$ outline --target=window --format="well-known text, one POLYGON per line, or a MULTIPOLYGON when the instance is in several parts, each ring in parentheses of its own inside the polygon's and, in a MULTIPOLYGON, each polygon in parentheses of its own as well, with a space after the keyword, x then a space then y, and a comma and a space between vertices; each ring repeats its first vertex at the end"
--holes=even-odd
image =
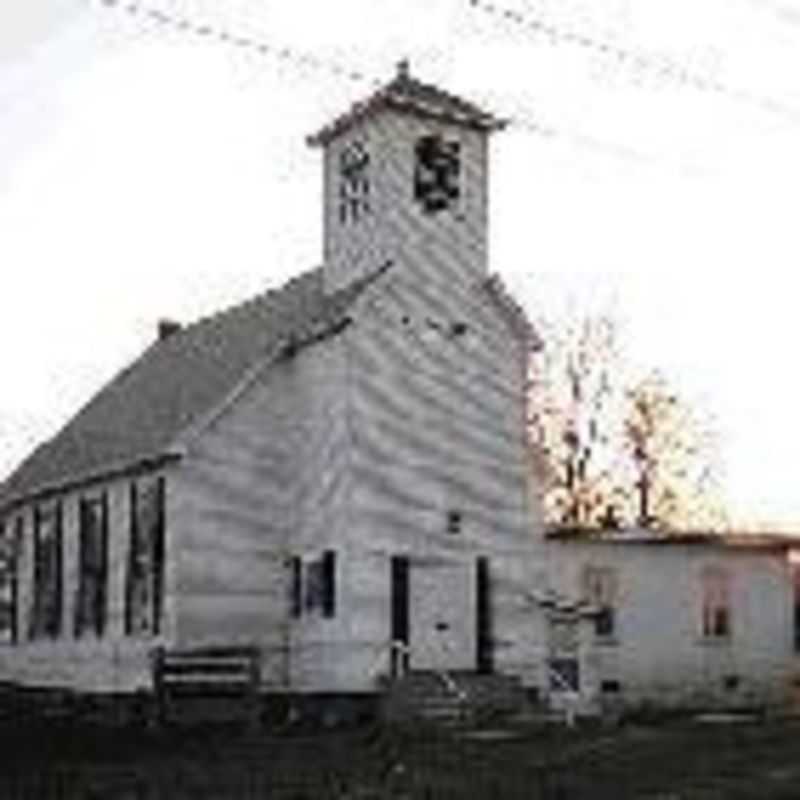
POLYGON ((548 663, 549 669, 549 686, 551 691, 556 692, 576 692, 580 690, 580 667, 579 660, 574 657, 551 658, 548 663))
POLYGON ((0 641, 8 643, 16 643, 18 639, 18 549, 21 542, 24 523, 24 519, 20 518, 13 523, 9 523, 5 530, 0 546, 0 641))
POLYGON ((48 506, 37 507, 34 514, 34 564, 32 606, 30 621, 30 638, 34 639, 44 637, 56 638, 60 635, 62 614, 62 512, 60 503, 55 503, 48 506))
POLYGON ((92 498, 82 498, 79 505, 79 569, 77 593, 75 607, 75 634, 78 638, 87 630, 94 632, 98 637, 103 635, 106 619, 108 512, 107 496, 103 494, 92 498))
POLYGON ((130 538, 126 587, 126 633, 130 635, 141 635, 156 634, 160 633, 163 599, 164 548, 165 529, 165 486, 163 478, 136 482, 130 486, 130 538))
POLYGON ((305 572, 306 578, 305 607, 307 611, 321 610, 323 617, 331 618, 335 616, 336 604, 336 553, 329 550, 324 552, 320 558, 309 563, 305 572))
POLYGON ((360 142, 353 142, 342 151, 339 158, 339 219, 342 224, 357 222, 370 211, 370 204, 369 197, 370 191, 369 170, 370 158, 365 146, 360 142))
POLYGON ((583 593, 588 603, 595 608, 594 624, 596 638, 611 639, 616 636, 616 609, 618 589, 618 580, 616 570, 606 567, 589 566, 584 570, 583 579, 583 593))
POLYGON ((705 639, 726 639, 730 637, 732 632, 732 626, 730 602, 730 576, 727 570, 720 567, 709 567, 703 570, 702 577, 702 634, 705 639))
POLYGON ((443 140, 439 135, 429 135, 421 138, 416 144, 415 153, 414 197, 421 205, 425 213, 434 214, 455 205, 460 198, 460 146, 458 142, 443 140))
POLYGON ((453 510, 448 512, 447 517, 447 532, 450 534, 457 534, 461 533, 462 527, 462 514, 458 511, 453 510))

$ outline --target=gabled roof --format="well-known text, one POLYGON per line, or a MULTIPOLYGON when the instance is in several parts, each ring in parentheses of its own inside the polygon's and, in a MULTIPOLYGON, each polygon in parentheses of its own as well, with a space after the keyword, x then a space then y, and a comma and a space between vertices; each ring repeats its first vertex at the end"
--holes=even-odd
POLYGON ((308 139, 308 143, 313 146, 323 145, 368 115, 382 109, 391 109, 411 112, 426 117, 453 122, 486 131, 496 130, 505 126, 506 122, 480 108, 475 104, 411 77, 407 62, 400 62, 396 76, 392 81, 349 109, 308 139))
POLYGON ((153 343, 132 365, 117 375, 51 440, 37 448, 0 487, 0 510, 25 498, 167 456, 181 435, 221 404, 255 367, 320 337, 322 332, 334 330, 347 318, 347 310, 366 285, 382 270, 331 295, 325 295, 321 268, 300 275, 282 287, 197 322, 153 343))

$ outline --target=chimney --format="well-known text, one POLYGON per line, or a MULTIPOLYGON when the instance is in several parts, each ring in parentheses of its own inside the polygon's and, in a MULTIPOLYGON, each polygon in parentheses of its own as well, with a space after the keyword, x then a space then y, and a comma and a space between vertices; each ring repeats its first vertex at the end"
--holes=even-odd
POLYGON ((166 319, 161 319, 158 323, 158 341, 164 341, 182 330, 182 324, 174 320, 166 319))

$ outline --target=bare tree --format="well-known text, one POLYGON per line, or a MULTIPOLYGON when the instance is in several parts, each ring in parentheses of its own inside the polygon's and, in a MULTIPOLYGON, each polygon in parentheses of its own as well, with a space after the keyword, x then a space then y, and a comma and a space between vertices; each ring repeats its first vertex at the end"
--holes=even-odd
POLYGON ((612 314, 585 315, 561 325, 543 319, 537 323, 546 348, 532 357, 529 387, 529 431, 542 491, 547 522, 578 528, 612 528, 634 524, 662 530, 721 527, 725 519, 715 486, 718 459, 712 424, 678 396, 660 372, 633 379, 619 345, 619 325, 612 314))
POLYGON ((616 414, 615 381, 619 361, 616 326, 611 316, 585 317, 566 325, 559 326, 541 319, 537 326, 545 341, 545 349, 532 358, 528 418, 531 441, 538 458, 540 478, 546 487, 544 498, 546 513, 550 520, 578 527, 594 526, 607 515, 610 497, 613 493, 612 420, 616 414))

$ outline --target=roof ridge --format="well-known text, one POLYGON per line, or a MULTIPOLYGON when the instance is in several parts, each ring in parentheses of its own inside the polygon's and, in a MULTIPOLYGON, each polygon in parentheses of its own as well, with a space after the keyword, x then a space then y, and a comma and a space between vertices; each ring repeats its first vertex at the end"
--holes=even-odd
MULTIPOLYGON (((172 341, 179 338, 183 335, 195 331, 198 327, 212 324, 231 315, 245 310, 249 307, 272 298, 277 299, 285 292, 300 283, 317 276, 321 278, 323 267, 319 265, 291 277, 284 282, 276 286, 267 288, 242 300, 236 301, 226 306, 199 317, 187 323, 181 325, 180 329, 163 341, 172 341)), ((158 340, 150 345, 159 345, 158 340)))

